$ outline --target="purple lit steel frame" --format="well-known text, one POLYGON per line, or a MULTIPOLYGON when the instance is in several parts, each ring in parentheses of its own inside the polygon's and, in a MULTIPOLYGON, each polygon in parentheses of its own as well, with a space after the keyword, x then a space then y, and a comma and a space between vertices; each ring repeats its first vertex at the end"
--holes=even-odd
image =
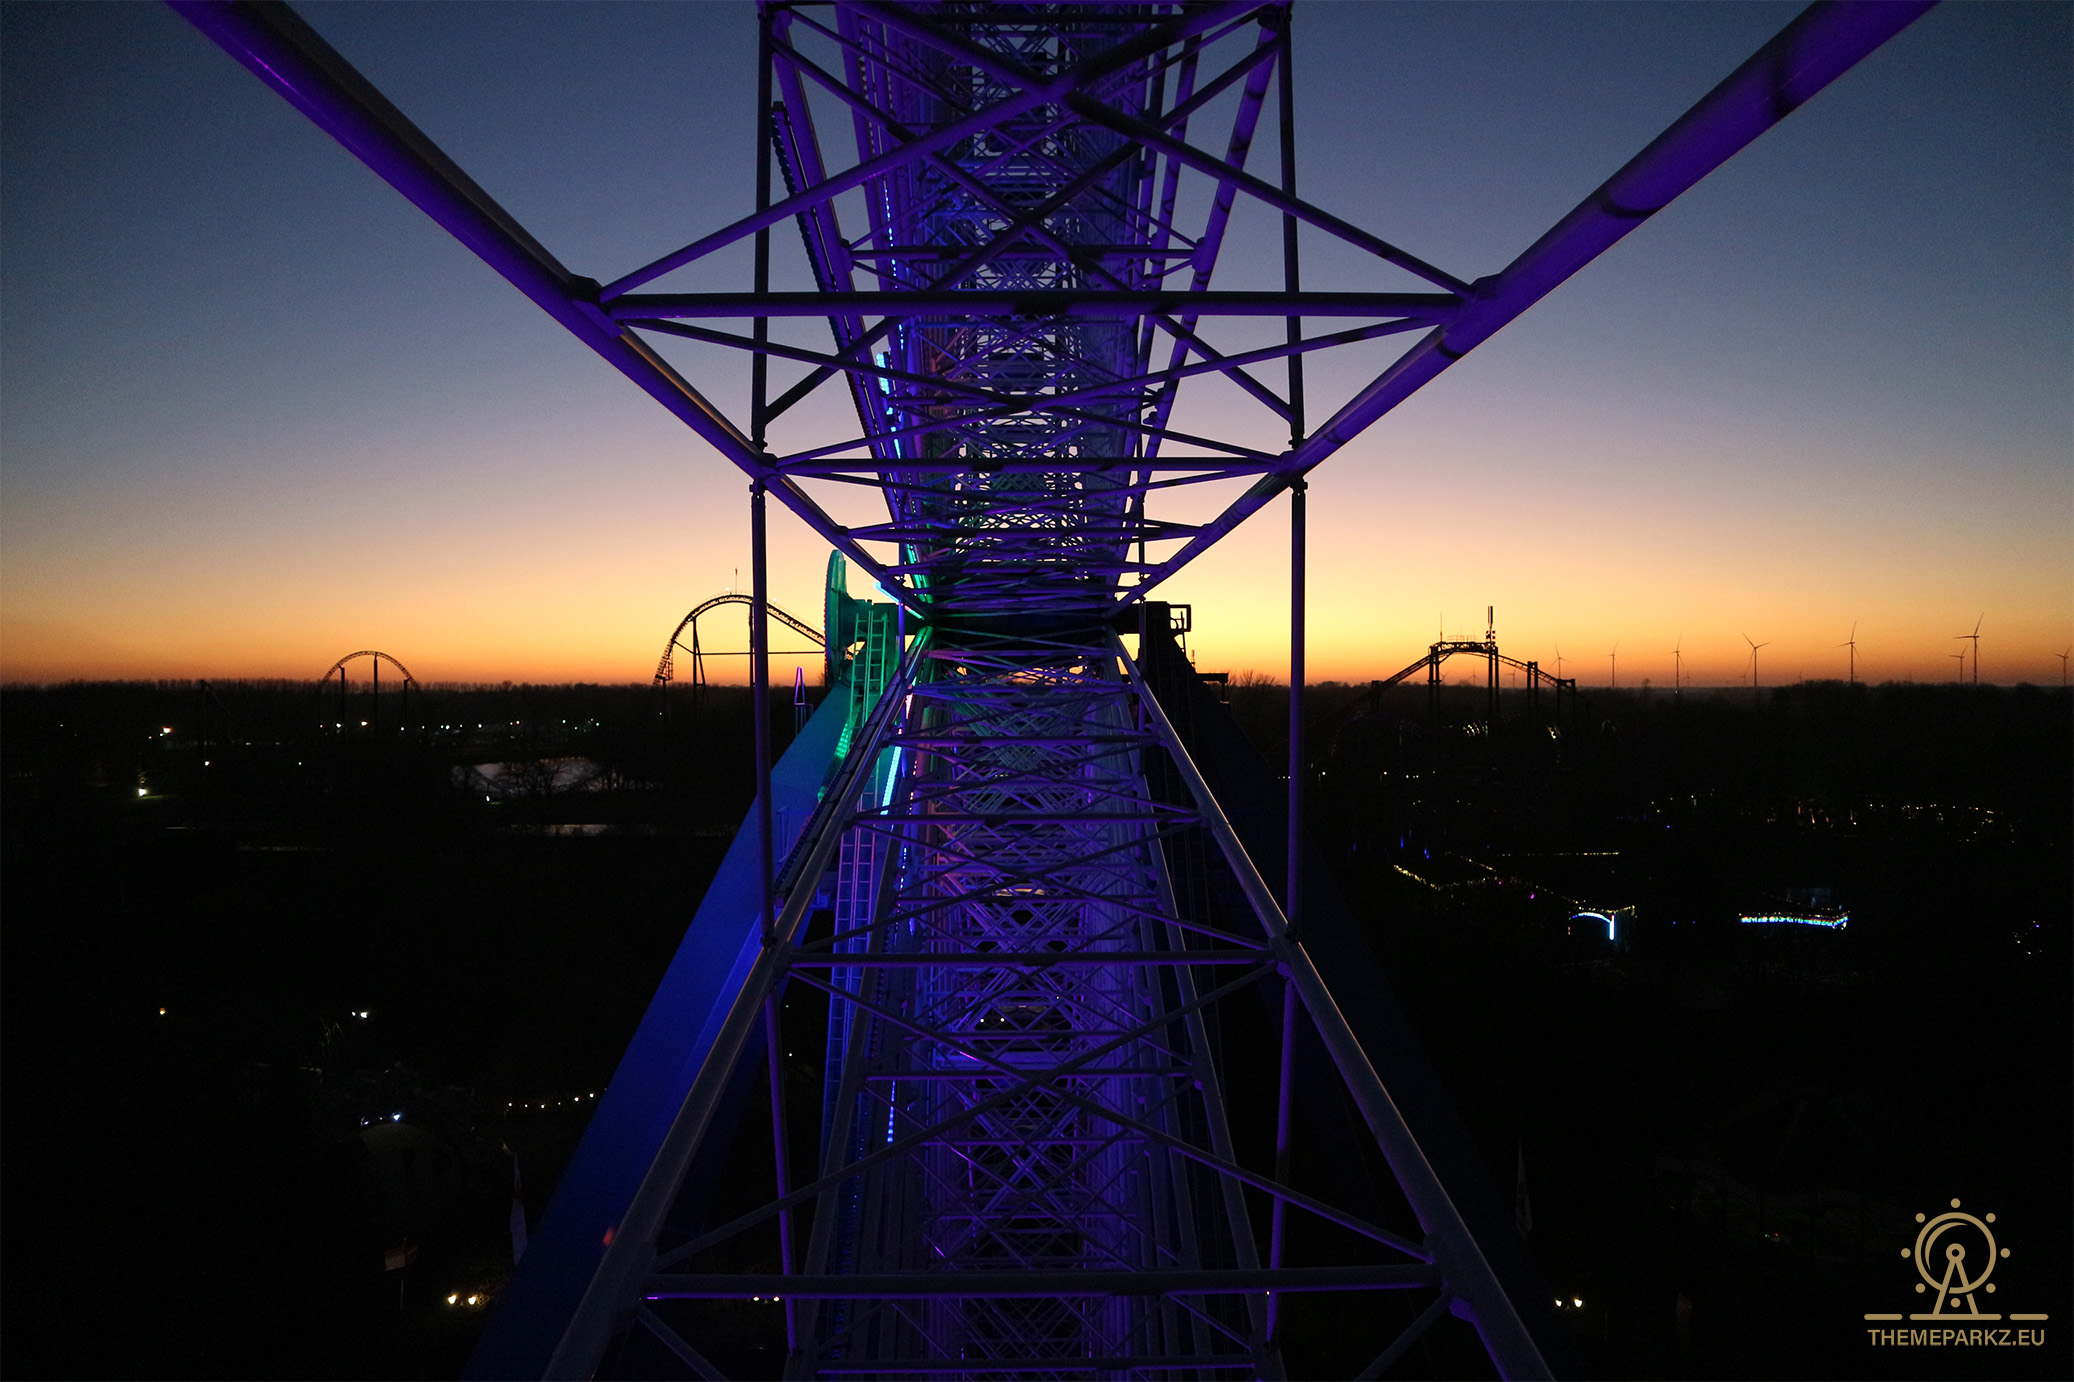
POLYGON ((918 616, 940 618, 1043 603, 1091 610, 1138 599, 1930 7, 1932 0, 1847 0, 1813 5, 1502 271, 1470 282, 1441 270, 1245 169, 1272 74, 1288 56, 1286 5, 1075 6, 1085 23, 1012 6, 1026 30, 1057 29, 1051 51, 988 47, 989 11, 866 3, 765 5, 770 141, 790 190, 749 214, 602 286, 562 265, 288 9, 247 0, 168 0, 173 6, 802 519, 918 616), (1424 334, 1389 367, 1282 451, 1189 434, 1171 425, 1179 383, 1214 373, 1285 422, 1296 419, 1299 392, 1275 393, 1249 367, 1409 330, 1424 334), (1208 287, 1237 196, 1272 206, 1296 226, 1352 244, 1416 281, 1406 293, 1220 292, 1208 287), (638 291, 789 220, 799 224, 820 290, 811 293, 638 291), (813 367, 741 427, 686 381, 647 337, 679 336, 813 367), (858 435, 771 451, 761 434, 809 392, 841 375, 861 417, 858 435), (1160 522, 1146 511, 1156 490, 1249 476, 1253 481, 1209 523, 1160 522), (811 479, 874 485, 888 496, 887 523, 838 524, 807 490, 811 479), (810 113, 810 92, 850 116, 860 156, 843 168, 827 168, 810 113), (1206 337, 1207 324, 1251 315, 1285 318, 1285 341, 1221 352, 1206 337), (1215 185, 1210 212, 1191 235, 1174 223, 1177 181, 1186 171, 1215 185), (1235 87, 1238 107, 1221 151, 1190 140, 1194 117, 1235 87), (791 316, 827 318, 834 344, 816 349, 770 338, 769 322, 791 316), (837 218, 845 194, 866 201, 868 225, 846 231, 837 218), (1303 337, 1306 317, 1351 318, 1360 324, 1303 337), (751 324, 748 333, 691 324, 726 317, 751 324))
MULTIPOLYGON (((1508 267, 1472 282, 1455 276, 1297 196, 1286 4, 937 5, 769 0, 760 6, 759 167, 753 212, 606 284, 570 273, 292 13, 275 4, 169 2, 749 476, 761 552, 763 495, 774 495, 903 605, 923 637, 782 869, 761 748, 755 961, 724 995, 682 1103, 605 1220, 610 1229, 562 1294, 547 1375, 590 1375, 615 1332, 637 1321, 696 1375, 718 1375, 667 1316, 676 1298, 785 1294, 790 1374, 1277 1375, 1276 1297, 1297 1290, 1430 1289, 1436 1297, 1365 1371, 1377 1375, 1449 1308, 1473 1320, 1502 1375, 1537 1376, 1546 1365, 1301 947, 1301 739, 1291 735, 1291 895, 1277 904, 1120 644, 1105 632, 1119 613, 1280 493, 1292 489, 1292 727, 1301 722, 1303 477, 1335 451, 1929 7, 1915 0, 1814 5, 1508 267), (831 1088, 818 1175, 735 1222, 668 1242, 667 1211, 754 1030, 776 1041, 775 997, 787 980, 825 989, 832 1005, 831 1088), (1313 1024, 1410 1203, 1424 1241, 1395 1235, 1287 1184, 1293 1037, 1299 1015, 1313 1024), (1239 1164, 1203 1019, 1212 1003, 1279 975, 1283 1040, 1273 1173, 1239 1164), (1176 907, 1165 847, 1180 829, 1208 831, 1247 896, 1259 935, 1214 934, 1176 907), (1285 272, 1279 293, 1211 288, 1231 214, 1243 195, 1281 216, 1285 272), (1306 424, 1304 355, 1411 331, 1418 341, 1313 429, 1306 424), (1290 444, 1189 433, 1176 418, 1181 384, 1213 377, 1253 401, 1290 444), (1399 293, 1302 291, 1296 255, 1304 234, 1351 243, 1405 279, 1399 293), (746 351, 751 371, 747 425, 732 420, 667 362, 676 339, 746 351), (1284 1263, 1288 1214, 1310 1214, 1368 1241, 1382 1261, 1346 1270, 1284 1263), (783 1270, 769 1278, 682 1270, 744 1231, 777 1223, 783 1270), (840 376, 859 422, 853 436, 791 435, 796 404, 840 376), (885 495, 885 522, 839 525, 809 491, 821 484, 868 485, 885 495), (816 292, 770 292, 772 228, 798 227, 816 292), (1167 490, 1225 481, 1242 487, 1208 523, 1155 517, 1167 490), (750 289, 691 290, 714 252, 748 239, 755 249, 750 289), (1272 86, 1279 101, 1280 177, 1247 170, 1272 86), (1190 789, 1180 806, 1151 795, 1143 764, 1164 753, 1190 789), (809 935, 808 904, 833 868, 840 931, 809 935), (815 113, 848 119, 856 157, 829 163, 815 113), (1265 1264, 1245 1202, 1250 1193, 1272 1204, 1265 1264), (787 330, 799 318, 827 320, 826 344, 787 330), (1244 330, 1251 317, 1282 318, 1279 341, 1244 330), (804 368, 773 398, 773 361, 804 368), (792 1215, 812 1211, 798 1271, 792 1215), (1288 373, 1279 391, 1257 370, 1279 359, 1288 373), (1305 317, 1347 323, 1305 336, 1305 317)), ((767 646, 761 559, 752 639, 767 646)))
MULTIPOLYGON (((871 741, 879 758, 800 848, 824 858, 869 836, 870 877, 846 873, 833 931, 802 938, 803 890, 788 899, 775 954, 734 1001, 738 1014, 764 1009, 784 976, 822 990, 843 1013, 818 1179, 676 1244, 631 1212, 547 1374, 585 1376, 627 1316, 697 1371, 703 1360, 668 1301, 784 1297, 798 1320, 789 1375, 1283 1373, 1269 1328, 1276 1297, 1286 1292, 1434 1291, 1436 1299, 1378 1357, 1399 1353, 1451 1305, 1476 1322, 1505 1376, 1546 1375, 1537 1351, 1172 726, 1115 634, 1090 629, 1086 638, 972 634, 922 650, 920 672, 888 701, 889 729, 871 741), (1405 1193, 1424 1239, 1394 1233, 1238 1160, 1204 1014, 1216 1003, 1270 981, 1316 1026, 1405 1193), (1182 829, 1204 830, 1220 849, 1260 927, 1256 935, 1227 932, 1182 914, 1167 876, 1164 841, 1182 829), (1367 1265, 1289 1266, 1262 1259, 1245 1203, 1249 1193, 1331 1224, 1370 1245, 1367 1265), (693 1271, 701 1259, 811 1203, 814 1225, 800 1274, 693 1271), (1145 755, 1162 753, 1178 768, 1187 800, 1161 801, 1146 788, 1145 755)), ((1291 1083, 1284 1058, 1276 1124, 1287 1129, 1291 1083)), ((691 1154, 675 1140, 658 1162, 681 1165, 691 1154)), ((642 1193, 652 1217, 666 1200, 642 1193)))

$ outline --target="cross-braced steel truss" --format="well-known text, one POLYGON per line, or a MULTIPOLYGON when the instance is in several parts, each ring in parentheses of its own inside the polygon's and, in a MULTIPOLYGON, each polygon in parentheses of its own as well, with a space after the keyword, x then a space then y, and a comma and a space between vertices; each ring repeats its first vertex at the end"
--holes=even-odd
POLYGON ((974 636, 928 647, 862 751, 879 755, 801 847, 875 861, 842 873, 828 930, 802 933, 804 909, 790 907, 738 1011, 753 1014, 786 979, 827 995, 839 1041, 817 1178, 721 1225, 680 1239, 630 1220, 623 1270, 579 1317, 570 1363, 604 1346, 611 1299, 638 1300, 637 1326, 700 1371, 699 1317, 670 1303, 721 1298, 780 1301, 793 1345, 789 1376, 1280 1376, 1276 1298, 1290 1293, 1416 1291, 1431 1298, 1376 1340, 1380 1369, 1452 1306, 1476 1319, 1511 1374, 1540 1370, 1534 1347, 1282 914, 1120 641, 1101 628, 1079 637, 974 636), (1290 1183, 1286 1162, 1249 1168, 1236 1145, 1212 1021, 1233 1002, 1262 989, 1285 1014, 1273 1115, 1286 1152, 1299 1015, 1346 1070, 1424 1236, 1393 1230, 1290 1183), (1243 924, 1192 914, 1168 876, 1170 841, 1185 831, 1209 836, 1248 902, 1243 924), (747 1274, 717 1270, 741 1237, 779 1225, 782 1262, 794 1261, 788 1215, 812 1205, 812 1224, 798 1272, 747 1274), (1337 1238, 1329 1263, 1285 1257, 1288 1216, 1307 1216, 1337 1238), (1160 795, 1145 772, 1151 756, 1179 770, 1180 800, 1160 795))
MULTIPOLYGON (((1232 1366, 1248 1365, 1261 1342, 1260 1321, 1232 1315, 1229 1301, 1078 1295, 1055 1277, 1048 1297, 961 1295, 995 1273, 1199 1271, 1205 1263, 1258 1267, 1249 1229, 1226 1202, 1200 1222, 1181 1145, 1229 1159, 1230 1138, 1192 987, 1199 970, 1174 963, 1182 947, 1158 843, 1182 813, 1150 797, 1137 760, 1158 741, 1137 724, 1131 697, 1105 648, 989 641, 932 659, 943 674, 918 686, 892 749, 910 758, 895 798, 851 827, 877 836, 887 866, 875 886, 868 926, 830 939, 869 958, 825 980, 797 963, 793 973, 854 1008, 822 1174, 835 1175, 902 1135, 933 1128, 907 1157, 883 1163, 821 1198, 808 1273, 932 1274, 949 1284, 933 1299, 846 1302, 823 1310, 815 1360, 874 1362, 895 1373, 903 1361, 966 1360, 974 1366, 1086 1368, 1085 1359, 1230 1356, 1232 1366)), ((1260 948, 1232 949, 1207 962, 1264 971, 1273 959, 1260 948)))
POLYGON ((1926 1, 1816 4, 1506 267, 1475 280, 1450 273, 1298 195, 1289 5, 1248 1, 761 0, 755 204, 746 214, 606 283, 570 272, 286 7, 243 0, 169 1, 751 478, 756 685, 768 674, 764 496, 775 496, 897 600, 906 655, 865 720, 844 724, 837 696, 771 771, 765 695, 758 695, 759 806, 693 925, 475 1359, 479 1375, 592 1375, 619 1339, 650 1338, 693 1374, 714 1377, 696 1301, 782 1303, 786 1369, 795 1376, 1144 1377, 1278 1375, 1288 1300, 1305 1292, 1423 1291, 1426 1302, 1389 1319, 1365 1376, 1383 1373, 1444 1313, 1468 1317, 1504 1376, 1545 1374, 1545 1354, 1377 1071, 1387 1056, 1357 1034, 1306 950, 1300 816, 1304 481, 1316 466, 1913 19, 1926 1), (1161 582, 1284 491, 1292 493, 1292 748, 1284 892, 1276 898, 1113 629, 1161 582), (1297 1185, 1290 1173, 1295 1052, 1315 1040, 1388 1166, 1404 1219, 1394 1226, 1297 1185), (795 1176, 779 1058, 785 986, 826 996, 829 1058, 818 1162, 795 1176), (713 1149, 767 1050, 776 1196, 713 1226, 713 1149), (1265 987, 1277 1064, 1258 1106, 1235 1107, 1217 1015, 1265 987), (1305 359, 1415 332, 1414 341, 1328 408, 1306 400, 1305 359), (1239 212, 1267 212, 1281 239, 1263 283, 1213 287, 1239 212), (1371 284, 1304 291, 1298 246, 1325 236, 1366 256, 1371 284), (721 350, 746 362, 736 408, 690 383, 671 353, 721 350), (1216 870, 1243 900, 1228 917, 1176 883, 1181 861, 1216 870), (773 280, 773 231, 791 225, 805 246, 797 287, 773 280), (840 522, 827 501, 846 486, 881 495, 885 517, 840 522), (840 379, 857 425, 831 428, 817 393, 840 379), (776 1232, 774 1263, 739 1271, 743 1235, 776 1232), (722 251, 747 242, 751 281, 713 284, 722 251), (1239 1127, 1272 1119, 1265 1152, 1248 1152, 1239 1127), (1272 174, 1256 171, 1255 136, 1273 129, 1272 174))

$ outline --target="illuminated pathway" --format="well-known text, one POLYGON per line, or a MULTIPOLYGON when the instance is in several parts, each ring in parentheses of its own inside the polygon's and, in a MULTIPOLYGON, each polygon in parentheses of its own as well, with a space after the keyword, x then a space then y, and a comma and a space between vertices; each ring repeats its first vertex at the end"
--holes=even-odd
POLYGON ((1287 1321, 1320 1292, 1337 1304, 1307 1326, 1360 1335, 1378 1376, 1446 1315, 1468 1320, 1501 1375, 1540 1376, 1563 1364, 1559 1330, 1406 1033, 1323 881, 1305 892, 1299 793, 1253 852, 1210 788, 1238 771, 1191 710, 1200 689, 1174 650, 1158 584, 1283 492, 1292 493, 1292 726, 1302 685, 1304 475, 1916 16, 1922 3, 1816 6, 1503 270, 1471 282, 1309 204, 1296 190, 1289 7, 1246 3, 1029 5, 763 4, 759 173, 751 213, 604 285, 566 270, 294 15, 278 7, 173 0, 178 9, 750 477, 755 547, 752 640, 767 649, 764 503, 774 495, 896 603, 850 602, 832 580, 826 628, 837 691, 771 769, 766 694, 757 697, 763 791, 599 1108, 473 1364, 477 1376, 723 1375, 742 1352, 747 1309, 797 1377, 1281 1377, 1287 1321), (784 995, 825 995, 830 1023, 818 1152, 800 1165, 780 1073, 784 995), (1281 284, 1267 291, 1212 286, 1234 207, 1244 197, 1282 219, 1281 284), (768 1079, 776 1155, 761 1205, 737 1211, 726 1148, 758 1078, 768 1079), (664 361, 667 337, 750 354, 748 416, 732 420, 664 361), (1366 386, 1331 401, 1306 396, 1305 356, 1401 333, 1414 342, 1366 386), (1371 257, 1395 291, 1305 291, 1298 248, 1331 236, 1371 257), (1213 437, 1184 428, 1175 400, 1202 375, 1256 411, 1213 437), (803 428, 794 407, 822 387, 847 392, 859 426, 845 436, 803 428), (816 291, 770 292, 773 230, 802 239, 816 291), (860 484, 884 495, 883 520, 839 524, 824 496, 860 484), (713 254, 748 242, 750 283, 703 283, 713 254), (1347 1174, 1305 1180, 1293 1170, 1296 1130, 1347 1174), (1395 1186, 1378 1196, 1351 1136, 1350 1104, 1395 1186))

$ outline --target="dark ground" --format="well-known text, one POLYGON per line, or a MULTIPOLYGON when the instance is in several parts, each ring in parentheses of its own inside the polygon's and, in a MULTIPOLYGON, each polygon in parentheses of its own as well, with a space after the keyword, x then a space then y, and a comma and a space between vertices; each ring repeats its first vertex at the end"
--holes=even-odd
MULTIPOLYGON (((1348 687, 1313 693, 1313 827, 1504 1192, 1526 1158, 1536 1260, 1570 1307, 1591 1365, 1607 1377, 2056 1377, 2070 1374, 2069 1033, 2070 715, 2063 691, 1812 685, 1739 698, 1599 695, 1556 738, 1516 722, 1478 733, 1471 692, 1430 723, 1423 690, 1372 703, 1348 687), (1871 1348, 1864 1313, 1911 1310, 1913 1216, 1956 1198, 1999 1215, 2002 1308, 2050 1312, 2043 1349, 1871 1348), (1738 914, 1803 905, 1817 887, 1852 918, 1846 930, 1738 926, 1738 914), (1637 908, 1621 949, 1569 919, 1580 904, 1637 908)), ((716 691, 699 715, 644 688, 509 688, 418 696, 403 727, 395 701, 341 739, 318 725, 359 718, 295 685, 165 683, 5 690, 4 737, 4 1143, 4 1371, 7 1376, 434 1377, 455 1375, 509 1265, 513 1159, 534 1221, 748 800, 747 696, 716 691)), ((1234 686, 1232 710, 1272 762, 1285 752, 1279 688, 1234 686)))
MULTIPOLYGON (((2064 1329, 2047 1326, 2048 1348, 1896 1352, 1868 1347, 1865 1312, 1918 1310, 1906 1247, 1918 1214, 1961 1198, 2008 1230, 2002 1308, 2065 1315, 2069 1302, 2069 713, 2065 692, 1811 685, 1769 692, 1761 709, 1727 698, 1589 697, 1561 744, 1417 732, 1424 692, 1366 722, 1344 715, 1312 816, 1403 1000, 1502 1186, 1524 1153, 1534 1221, 1530 1245, 1554 1288, 1586 1305, 1574 1315, 1594 1365, 1608 1377, 2056 1377, 2069 1371, 2064 1329), (1795 910, 1819 887, 1851 918, 1845 929, 1738 925, 1738 915, 1795 910), (1621 950, 1566 916, 1579 905, 1638 909, 1621 950), (1394 809, 1362 809, 1374 788, 1395 792, 1394 809)), ((1251 718, 1266 741, 1281 710, 1279 690, 1251 718)))

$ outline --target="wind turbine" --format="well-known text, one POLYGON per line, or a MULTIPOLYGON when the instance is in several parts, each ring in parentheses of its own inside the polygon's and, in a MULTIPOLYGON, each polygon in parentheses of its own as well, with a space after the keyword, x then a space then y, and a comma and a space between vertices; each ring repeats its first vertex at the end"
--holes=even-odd
POLYGON ((1558 680, 1562 680, 1562 673, 1563 665, 1565 660, 1560 651, 1559 643, 1555 645, 1556 652, 1557 674, 1558 680))
POLYGON ((1855 685, 1855 619, 1849 636, 1845 642, 1832 647, 1848 647, 1850 651, 1850 684, 1855 685))
POLYGON ((2068 686, 2068 665, 2070 656, 2074 656, 2074 646, 2070 646, 2068 650, 2056 655, 2062 662, 2062 687, 2068 686))
POLYGON ((1965 666, 1966 652, 1962 651, 1951 655, 1959 661, 1959 665, 1957 677, 1957 684, 1964 685, 1965 681, 1965 666))
POLYGON ((1609 652, 1609 662, 1611 667, 1609 681, 1609 689, 1617 689, 1617 652, 1618 640, 1609 652))
POLYGON ((1751 680, 1753 692, 1759 687, 1758 672, 1757 650, 1770 644, 1768 639, 1765 643, 1754 643, 1745 632, 1745 642, 1750 644, 1752 652, 1751 669, 1751 680))
POLYGON ((1682 631, 1678 636, 1673 652, 1675 661, 1674 682, 1674 697, 1681 693, 1682 687, 1682 631))
POLYGON ((1977 687, 1979 683, 1978 669, 1979 653, 1979 629, 1984 619, 1984 613, 1977 619, 1975 628, 1970 634, 1954 636, 1961 641, 1970 639, 1973 644, 1973 685, 1977 687))

